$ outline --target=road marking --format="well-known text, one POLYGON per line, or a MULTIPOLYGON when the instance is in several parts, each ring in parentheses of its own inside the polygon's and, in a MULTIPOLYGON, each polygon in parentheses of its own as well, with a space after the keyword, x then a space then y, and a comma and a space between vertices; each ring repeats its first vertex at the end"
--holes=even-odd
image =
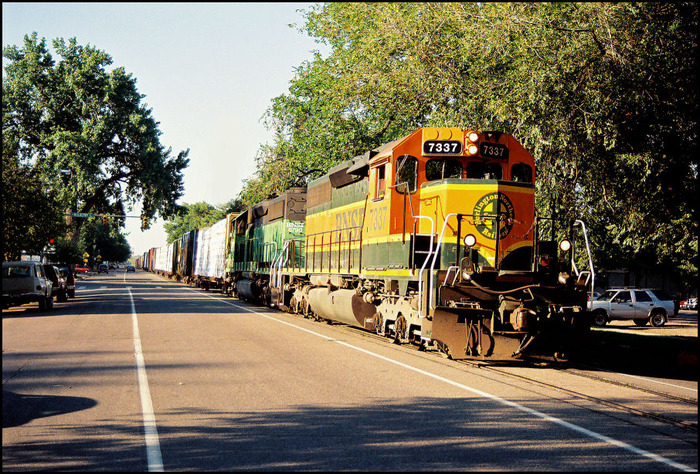
POLYGON ((146 372, 138 324, 138 319, 131 289, 127 287, 131 303, 132 319, 133 327, 134 351, 136 360, 144 427, 148 469, 149 472, 164 472, 162 459, 155 419, 146 372))
MULTIPOLYGON (((344 346, 361 352, 414 372, 418 373, 461 389, 492 400, 500 404, 505 405, 574 431, 578 433, 626 450, 638 455, 645 457, 682 471, 693 472, 698 470, 659 455, 655 454, 574 424, 491 394, 448 379, 377 354, 342 341, 336 340, 316 332, 276 318, 237 304, 229 302, 211 295, 204 295, 220 302, 255 314, 279 323, 289 326, 330 341, 336 342, 344 346)), ((197 290, 190 288, 185 288, 194 292, 197 290)))

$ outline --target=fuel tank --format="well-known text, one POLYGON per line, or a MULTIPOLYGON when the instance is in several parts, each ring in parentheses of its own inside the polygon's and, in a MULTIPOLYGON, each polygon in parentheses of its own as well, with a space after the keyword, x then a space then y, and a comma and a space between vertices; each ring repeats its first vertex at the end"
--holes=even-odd
POLYGON ((260 291, 255 281, 250 280, 246 279, 242 279, 237 281, 236 288, 239 298, 246 300, 254 301, 258 300, 260 295, 260 291))
POLYGON ((373 328, 372 317, 377 312, 376 305, 364 302, 362 297, 357 295, 356 291, 352 289, 341 289, 330 291, 328 287, 312 288, 308 294, 308 301, 314 313, 324 318, 367 329, 373 328))

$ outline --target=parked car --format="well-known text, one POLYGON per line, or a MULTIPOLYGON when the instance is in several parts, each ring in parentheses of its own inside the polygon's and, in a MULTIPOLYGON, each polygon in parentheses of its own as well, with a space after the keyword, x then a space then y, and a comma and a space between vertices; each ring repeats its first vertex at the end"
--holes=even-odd
POLYGON ((590 308, 591 302, 593 300, 597 299, 600 295, 600 293, 595 291, 594 290, 591 294, 590 291, 587 295, 587 299, 589 308, 590 308))
POLYGON ((64 278, 61 274, 58 268, 52 264, 44 264, 43 268, 47 278, 51 280, 52 284, 52 294, 58 302, 63 302, 67 301, 67 287, 66 282, 64 278))
POLYGON ((104 273, 108 274, 109 272, 109 268, 107 264, 100 264, 98 267, 97 273, 100 274, 100 273, 104 273))
POLYGON ((694 310, 698 309, 697 308, 697 298, 689 298, 687 304, 687 309, 694 310))
POLYGON ((126 268, 126 272, 135 272, 135 267, 132 265, 128 265, 126 268))
POLYGON ((67 295, 70 299, 75 297, 75 276, 69 265, 64 263, 58 263, 57 266, 61 275, 64 279, 66 283, 66 287, 67 295))
POLYGON ((2 262, 2 306, 6 307, 23 304, 37 301, 40 309, 51 309, 53 306, 52 281, 46 278, 42 264, 38 262, 26 261, 2 262))
POLYGON ((85 266, 80 265, 76 266, 74 270, 76 274, 86 273, 90 271, 90 268, 86 266, 85 266))
POLYGON ((659 290, 643 289, 626 289, 609 289, 591 303, 591 310, 593 314, 593 323, 597 326, 601 327, 613 320, 633 320, 636 325, 643 326, 648 322, 655 327, 663 326, 669 317, 677 315, 676 302, 659 290))

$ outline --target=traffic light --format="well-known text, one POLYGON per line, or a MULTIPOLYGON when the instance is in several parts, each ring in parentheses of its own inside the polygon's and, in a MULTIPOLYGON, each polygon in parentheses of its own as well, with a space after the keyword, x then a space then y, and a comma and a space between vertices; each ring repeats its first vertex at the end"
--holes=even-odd
POLYGON ((104 226, 108 225, 108 217, 103 215, 102 218, 102 222, 104 226))
POLYGON ((142 216, 142 228, 147 228, 148 226, 149 221, 149 217, 147 216, 142 216))

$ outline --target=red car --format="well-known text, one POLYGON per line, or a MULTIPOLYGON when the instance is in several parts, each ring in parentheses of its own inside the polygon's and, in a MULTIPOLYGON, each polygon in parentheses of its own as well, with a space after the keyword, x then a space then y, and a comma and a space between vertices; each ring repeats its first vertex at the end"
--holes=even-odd
POLYGON ((91 270, 88 268, 90 267, 76 266, 74 270, 76 274, 81 273, 86 273, 91 270))

